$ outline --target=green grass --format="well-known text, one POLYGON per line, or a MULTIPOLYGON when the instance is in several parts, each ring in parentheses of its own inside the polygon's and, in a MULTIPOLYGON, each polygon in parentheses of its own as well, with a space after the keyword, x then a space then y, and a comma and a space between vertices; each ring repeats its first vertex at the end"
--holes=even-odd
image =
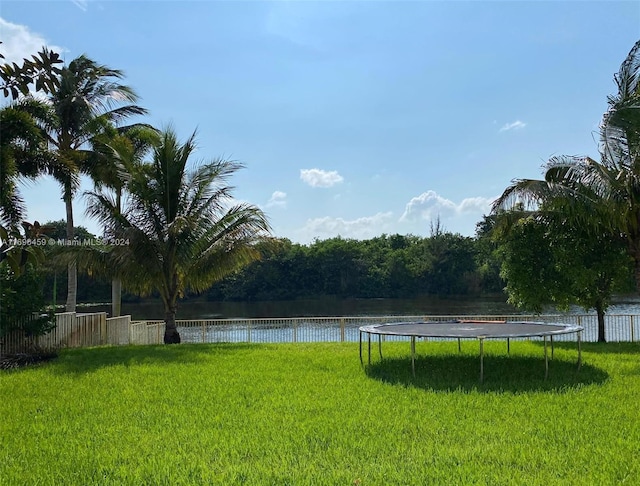
POLYGON ((576 374, 576 344, 557 345, 548 380, 544 381, 544 363, 541 344, 530 342, 512 343, 510 356, 506 356, 504 342, 486 343, 485 384, 478 383, 478 343, 466 342, 460 355, 456 343, 418 343, 416 378, 411 375, 408 343, 384 343, 385 361, 361 368, 356 344, 193 345, 102 348, 64 351, 56 362, 0 374, 0 485, 174 485, 187 484, 406 485, 443 484, 570 484, 575 485, 636 484, 640 475, 640 344, 584 345, 582 370, 576 374))

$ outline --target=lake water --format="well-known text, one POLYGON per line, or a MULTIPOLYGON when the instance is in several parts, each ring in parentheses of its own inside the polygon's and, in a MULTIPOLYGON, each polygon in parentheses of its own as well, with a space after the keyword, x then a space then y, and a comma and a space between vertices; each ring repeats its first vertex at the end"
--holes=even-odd
MULTIPOLYGON (((222 302, 188 301, 179 303, 177 319, 254 318, 348 316, 359 317, 363 316, 442 315, 506 315, 527 314, 506 303, 506 298, 502 295, 469 298, 465 297, 440 298, 428 297, 409 299, 337 299, 331 298, 288 301, 240 302, 222 302)), ((147 320, 164 319, 164 314, 161 301, 148 301, 134 304, 126 303, 122 304, 122 315, 130 314, 133 320, 147 320)), ((608 310, 607 314, 631 314, 640 315, 640 297, 632 296, 618 298, 608 310)), ((83 308, 81 312, 106 312, 110 314, 110 305, 99 305, 83 308)), ((594 310, 586 313, 581 307, 574 307, 569 312, 573 314, 595 314, 594 310)), ((558 313, 554 308, 549 308, 544 313, 551 314, 558 313)))

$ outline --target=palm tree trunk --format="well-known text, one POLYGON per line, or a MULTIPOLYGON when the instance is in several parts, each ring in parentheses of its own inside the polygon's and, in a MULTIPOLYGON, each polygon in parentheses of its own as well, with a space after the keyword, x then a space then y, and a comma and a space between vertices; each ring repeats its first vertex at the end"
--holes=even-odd
POLYGON ((640 294, 640 242, 634 242, 632 249, 632 256, 634 260, 634 275, 636 287, 636 291, 640 294))
MULTIPOLYGON (((76 308, 77 294, 77 269, 75 261, 68 264, 68 290, 66 304, 65 308, 66 312, 75 312, 76 308)), ((73 219, 72 196, 70 184, 65 189, 64 199, 66 208, 66 214, 67 220, 66 222, 67 240, 72 241, 74 237, 74 224, 73 219)))
MULTIPOLYGON (((120 316, 121 312, 121 297, 122 283, 121 279, 117 278, 112 278, 112 317, 116 317, 120 316)), ((121 206, 122 190, 119 186, 116 190, 116 207, 119 215, 121 212, 121 206)))
POLYGON ((176 314, 176 308, 174 304, 170 306, 165 306, 165 325, 164 344, 178 344, 182 341, 176 327, 176 322, 175 318, 176 314))
POLYGON ((112 281, 112 317, 117 317, 121 315, 121 295, 122 281, 115 277, 112 281))
POLYGON ((598 325, 598 342, 606 342, 605 331, 605 323, 604 319, 605 313, 604 308, 601 302, 596 303, 596 309, 598 325))

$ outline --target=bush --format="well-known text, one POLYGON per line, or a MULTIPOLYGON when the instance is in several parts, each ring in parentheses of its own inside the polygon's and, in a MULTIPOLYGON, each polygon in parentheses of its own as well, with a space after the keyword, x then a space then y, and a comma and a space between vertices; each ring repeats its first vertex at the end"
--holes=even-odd
POLYGON ((13 350, 33 350, 35 337, 45 334, 55 327, 55 317, 53 311, 45 312, 45 304, 43 294, 43 279, 41 275, 32 265, 28 264, 20 275, 15 275, 4 261, 0 266, 0 319, 0 337, 4 343, 5 350, 9 342, 13 350))

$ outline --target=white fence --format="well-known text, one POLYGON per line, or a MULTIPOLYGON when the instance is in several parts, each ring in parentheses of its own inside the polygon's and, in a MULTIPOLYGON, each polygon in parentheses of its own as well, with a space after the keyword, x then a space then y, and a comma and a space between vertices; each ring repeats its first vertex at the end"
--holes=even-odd
POLYGON ((55 316, 56 322, 55 328, 43 336, 31 337, 19 331, 14 331, 0 337, 0 355, 26 351, 33 348, 48 349, 56 349, 66 347, 86 347, 104 345, 126 345, 131 341, 129 336, 131 324, 130 316, 125 316, 113 318, 108 318, 106 313, 83 314, 69 313, 62 313, 55 316))
MULTIPOLYGON (((540 316, 502 315, 428 316, 416 316, 342 317, 325 317, 244 319, 176 320, 177 326, 183 343, 246 342, 334 342, 358 340, 358 328, 363 325, 381 323, 430 320, 437 321, 458 319, 557 322, 584 326, 585 330, 582 337, 583 341, 597 341, 597 319, 595 315, 550 315, 540 316)), ((0 337, 0 355, 23 351, 34 346, 44 349, 54 349, 66 347, 85 347, 105 345, 150 344, 162 344, 164 335, 164 321, 157 320, 132 322, 129 316, 107 318, 106 313, 86 314, 64 313, 56 315, 56 327, 46 335, 34 338, 15 332, 0 337)), ((640 341, 640 315, 607 315, 605 319, 605 334, 608 342, 640 341)), ((556 340, 575 340, 575 335, 556 336, 556 340)))
MULTIPOLYGON (((583 341, 597 341, 597 317, 593 315, 547 315, 543 316, 531 315, 494 315, 434 316, 415 316, 341 317, 275 318, 253 319, 176 320, 182 343, 244 342, 325 342, 358 341, 358 327, 369 324, 424 320, 439 321, 458 319, 550 322, 580 325, 586 328, 581 337, 583 341)), ((640 316, 628 315, 605 315, 605 334, 608 342, 636 341, 640 339, 640 316)), ((163 343, 164 327, 164 320, 132 322, 131 344, 159 344, 163 343)), ((560 335, 555 340, 576 340, 575 335, 560 335)))

